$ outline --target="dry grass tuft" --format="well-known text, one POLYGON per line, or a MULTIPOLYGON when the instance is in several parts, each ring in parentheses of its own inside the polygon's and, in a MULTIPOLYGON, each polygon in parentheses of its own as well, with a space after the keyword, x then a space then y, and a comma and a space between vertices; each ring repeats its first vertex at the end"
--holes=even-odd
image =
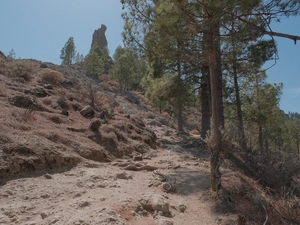
POLYGON ((61 97, 57 99, 56 102, 61 109, 69 110, 69 108, 70 108, 68 103, 66 99, 67 98, 61 97))
POLYGON ((150 119, 154 119, 155 118, 155 114, 151 112, 146 112, 145 115, 146 118, 150 119))
POLYGON ((60 124, 65 122, 58 116, 52 116, 48 119, 51 121, 57 124, 60 124))
POLYGON ((31 75, 34 71, 34 67, 32 62, 21 60, 10 60, 5 63, 5 67, 7 68, 9 74, 7 75, 11 75, 20 78, 24 79, 26 81, 30 81, 32 77, 31 75))
POLYGON ((29 122, 35 120, 35 118, 34 113, 35 115, 35 110, 30 108, 29 109, 25 109, 15 110, 11 112, 11 115, 17 120, 15 121, 22 122, 29 122))
POLYGON ((195 129, 189 132, 191 133, 189 134, 194 135, 200 135, 200 132, 197 130, 195 129))
POLYGON ((64 77, 60 72, 53 70, 49 69, 45 69, 41 74, 41 81, 44 83, 52 84, 53 85, 57 85, 57 84, 62 82, 64 81, 64 77))

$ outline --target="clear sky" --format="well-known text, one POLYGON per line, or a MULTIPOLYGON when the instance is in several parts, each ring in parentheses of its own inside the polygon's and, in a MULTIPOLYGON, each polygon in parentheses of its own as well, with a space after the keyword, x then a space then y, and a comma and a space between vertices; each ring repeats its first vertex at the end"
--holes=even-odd
MULTIPOLYGON (((123 26, 123 21, 121 17, 122 7, 120 0, 16 0, 1 0, 0 15, 0 51, 7 55, 11 49, 14 49, 17 58, 31 58, 57 64, 61 63, 59 56, 62 48, 67 41, 69 37, 74 37, 76 49, 79 53, 85 55, 89 52, 94 30, 100 28, 102 23, 107 26, 106 35, 111 56, 118 45, 122 45, 122 39, 121 34, 123 26)), ((280 58, 272 68, 267 71, 269 83, 274 83, 283 82, 284 86, 283 93, 280 103, 280 108, 286 112, 291 111, 300 113, 300 41, 295 46, 292 40, 280 38, 275 38, 278 45, 280 58)), ((297 18, 293 17, 284 20, 279 23, 273 24, 273 31, 292 34, 300 36, 300 17, 297 18)))

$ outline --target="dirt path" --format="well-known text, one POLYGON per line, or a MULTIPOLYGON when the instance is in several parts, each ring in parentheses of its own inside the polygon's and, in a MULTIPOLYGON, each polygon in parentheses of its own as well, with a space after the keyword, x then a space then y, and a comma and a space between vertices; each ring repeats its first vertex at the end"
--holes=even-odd
POLYGON ((39 177, 12 180, 0 187, 0 224, 44 225, 53 224, 126 224, 130 225, 139 224, 177 224, 193 225, 198 224, 219 224, 223 217, 213 212, 213 200, 209 198, 209 164, 207 155, 203 154, 201 158, 193 156, 192 151, 186 152, 177 145, 162 149, 156 149, 151 159, 144 160, 149 165, 160 167, 159 171, 175 181, 176 193, 164 193, 160 186, 150 185, 153 180, 153 171, 125 171, 120 167, 109 164, 104 164, 87 161, 67 172, 59 174, 51 174, 39 177), (171 215, 169 217, 155 216, 148 212, 138 212, 139 200, 143 193, 156 193, 165 197, 170 206, 171 215))

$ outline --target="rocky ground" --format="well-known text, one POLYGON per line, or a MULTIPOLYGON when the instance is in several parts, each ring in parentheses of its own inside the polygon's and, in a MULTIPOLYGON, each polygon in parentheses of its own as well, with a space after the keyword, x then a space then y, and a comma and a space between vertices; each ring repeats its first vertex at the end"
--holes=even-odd
MULTIPOLYGON (((31 60, 8 60, 0 55, 0 224, 45 225, 55 224, 64 225, 114 224, 139 225, 195 225, 220 224, 227 225, 262 224, 270 214, 264 209, 266 205, 270 211, 272 196, 255 181, 238 172, 233 165, 225 160, 221 169, 223 189, 217 194, 210 192, 210 173, 209 152, 205 143, 194 130, 190 131, 187 126, 185 134, 178 135, 176 131, 176 121, 166 113, 160 114, 148 105, 142 92, 130 92, 119 94, 117 84, 105 74, 98 79, 86 76, 84 70, 79 66, 62 66, 31 60), (58 74, 64 78, 59 80, 50 80, 58 74)), ((197 109, 188 118, 198 127, 197 109)), ((285 221, 272 213, 272 218, 281 224, 285 221)), ((296 221, 299 210, 294 210, 291 218, 296 221)))
POLYGON ((151 157, 140 161, 120 160, 110 163, 102 163, 90 161, 85 161, 68 171, 61 173, 50 173, 40 176, 15 179, 6 182, 0 189, 1 206, 0 211, 0 224, 42 224, 122 224, 135 225, 158 224, 162 225, 175 224, 221 224, 225 221, 231 221, 235 225, 236 216, 229 214, 221 214, 214 211, 215 201, 210 197, 209 184, 209 165, 207 152, 201 152, 196 148, 190 148, 188 152, 177 144, 171 144, 153 151, 151 157), (150 165, 158 168, 155 172, 146 170, 134 171, 124 169, 127 162, 131 165, 135 163, 150 165), (169 179, 174 188, 168 194, 162 185, 167 183, 162 179, 160 175, 155 175, 158 171, 169 179))

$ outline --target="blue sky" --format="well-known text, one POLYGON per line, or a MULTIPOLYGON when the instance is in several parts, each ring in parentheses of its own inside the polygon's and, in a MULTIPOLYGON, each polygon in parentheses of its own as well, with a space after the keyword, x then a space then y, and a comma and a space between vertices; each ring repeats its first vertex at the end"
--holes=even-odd
MULTIPOLYGON (((89 52, 94 30, 100 28, 102 23, 107 26, 106 35, 111 56, 118 45, 122 45, 122 39, 121 34, 123 25, 123 21, 121 17, 122 7, 120 0, 24 0, 2 0, 0 10, 0 50, 6 54, 13 48, 17 58, 32 58, 43 61, 52 62, 58 64, 62 63, 59 57, 62 48, 70 36, 74 37, 76 48, 79 53, 85 55, 89 52)), ((279 50, 279 59, 273 67, 267 71, 269 83, 274 83, 283 82, 284 86, 283 93, 280 103, 280 108, 286 112, 291 111, 300 113, 300 41, 295 46, 292 40, 280 38, 274 38, 277 42, 279 50)), ((279 23, 273 24, 273 31, 292 34, 300 36, 300 17, 293 17, 288 19, 283 20, 279 23)))

